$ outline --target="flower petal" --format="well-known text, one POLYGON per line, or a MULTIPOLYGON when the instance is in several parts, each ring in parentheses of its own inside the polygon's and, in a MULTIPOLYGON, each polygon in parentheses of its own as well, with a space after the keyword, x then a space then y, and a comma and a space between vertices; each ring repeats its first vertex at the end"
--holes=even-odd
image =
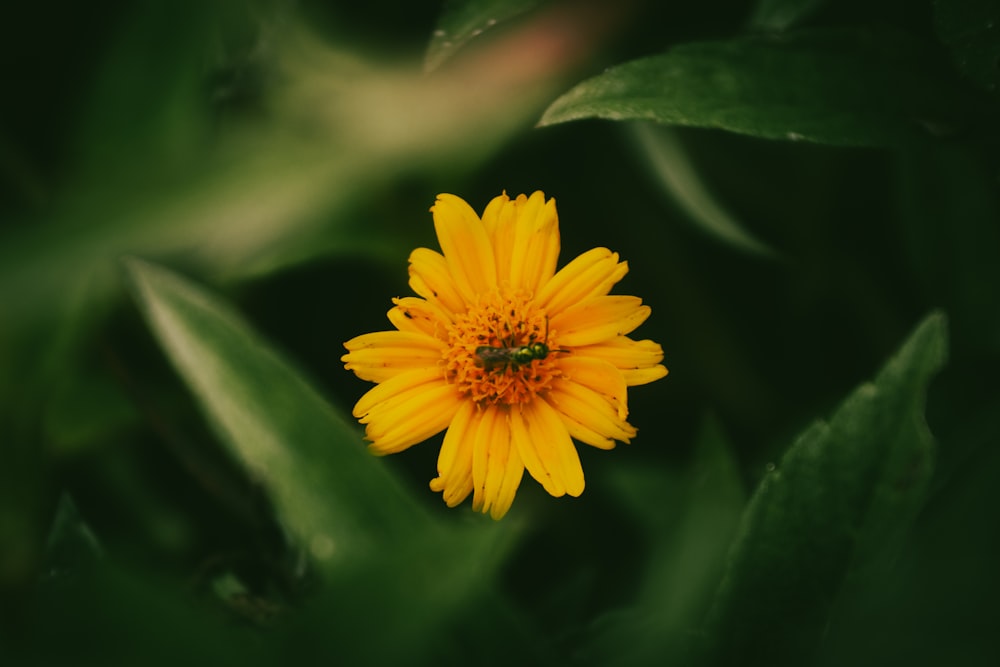
POLYGON ((620 336, 597 344, 577 348, 573 351, 581 356, 595 357, 606 360, 621 371, 628 386, 634 386, 651 382, 666 376, 669 371, 660 363, 664 357, 661 346, 651 340, 636 341, 625 336, 620 336))
POLYGON ((473 480, 473 510, 484 512, 489 511, 494 519, 499 519, 508 511, 523 475, 524 468, 516 447, 512 445, 508 411, 492 406, 483 411, 473 442, 472 476, 473 480))
POLYGON ((460 313, 467 309, 462 295, 457 289, 445 257, 441 254, 427 248, 417 248, 411 252, 409 259, 409 284, 415 293, 433 303, 437 303, 450 313, 460 313))
POLYGON ((366 438, 371 441, 370 450, 379 455, 399 452, 446 429, 463 402, 453 386, 440 380, 440 384, 417 386, 396 394, 372 409, 359 420, 366 425, 366 438))
POLYGON ((438 376, 442 375, 441 367, 443 343, 423 333, 396 331, 387 331, 360 335, 343 344, 350 351, 341 357, 346 369, 353 371, 360 379, 380 383, 409 370, 433 368, 438 369, 438 376))
POLYGON ((536 400, 521 406, 520 410, 512 409, 510 413, 511 434, 525 467, 534 479, 540 483, 550 495, 558 497, 567 493, 575 497, 582 493, 585 485, 583 473, 578 454, 565 426, 554 409, 542 400, 536 400))
POLYGON ((421 332, 433 337, 445 340, 447 336, 446 327, 450 321, 450 314, 443 308, 436 303, 417 297, 397 297, 392 300, 395 305, 387 314, 389 321, 401 331, 421 332))
POLYGON ((646 384, 665 377, 668 373, 668 369, 662 365, 658 365, 650 368, 627 370, 622 371, 623 376, 628 386, 636 386, 646 384))
POLYGON ((615 409, 619 417, 623 419, 628 416, 627 401, 627 387, 621 372, 611 364, 603 359, 591 358, 581 354, 574 354, 561 357, 559 365, 564 378, 588 388, 604 397, 615 409))
POLYGON ((517 224, 518 208, 505 193, 491 200, 484 210, 482 217, 482 222, 493 247, 497 270, 497 281, 499 285, 510 284, 511 277, 510 273, 514 248, 514 238, 517 224))
POLYGON ((461 198, 448 194, 440 194, 431 209, 439 243, 456 287, 467 303, 474 303, 477 295, 485 293, 496 287, 496 263, 492 247, 485 228, 473 209, 461 198))
POLYGON ((520 456, 518 447, 514 443, 512 437, 508 437, 508 457, 503 475, 494 497, 491 512, 491 517, 496 520, 500 519, 507 513, 513 502, 517 490, 522 480, 525 468, 520 456))
POLYGON ((407 371, 379 384, 371 389, 359 399, 354 408, 352 413, 354 417, 361 418, 385 402, 392 399, 396 395, 417 388, 424 388, 444 382, 444 375, 440 369, 423 368, 407 371))
POLYGON ((560 248, 560 239, 558 227, 558 217, 554 198, 546 202, 543 192, 536 191, 529 198, 521 194, 516 201, 507 206, 517 206, 517 213, 514 220, 509 280, 512 287, 525 289, 533 294, 537 294, 541 286, 551 279, 555 272, 560 248))
POLYGON ((477 428, 481 413, 472 401, 464 401, 454 416, 444 438, 438 459, 438 477, 430 482, 431 490, 442 492, 442 498, 449 507, 454 507, 464 501, 473 490, 472 466, 473 448, 472 440, 477 428))
POLYGON ((612 439, 628 443, 636 435, 636 431, 618 412, 615 405, 606 396, 573 381, 561 378, 553 382, 545 400, 560 414, 583 427, 581 433, 599 434, 600 439, 595 442, 581 438, 583 441, 603 449, 608 449, 607 440, 612 439))
POLYGON ((556 340, 560 346, 582 346, 603 342, 631 332, 647 319, 651 311, 650 307, 643 305, 639 297, 611 295, 594 297, 572 306, 551 316, 551 328, 556 333, 556 340))
POLYGON ((606 248, 594 248, 578 256, 547 281, 538 293, 537 300, 540 306, 552 313, 557 313, 572 305, 596 296, 603 296, 628 273, 628 262, 618 262, 619 255, 606 248))

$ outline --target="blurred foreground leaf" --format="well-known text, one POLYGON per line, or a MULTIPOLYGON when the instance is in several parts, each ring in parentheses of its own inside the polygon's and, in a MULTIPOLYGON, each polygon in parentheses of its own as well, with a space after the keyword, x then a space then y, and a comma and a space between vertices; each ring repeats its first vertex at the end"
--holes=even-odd
POLYGON ((590 642, 585 651, 591 663, 639 666, 657 664, 691 664, 692 657, 700 651, 700 629, 711 602, 711 596, 725 566, 725 556, 745 505, 745 496, 736 465, 723 432, 715 420, 706 420, 698 439, 694 463, 680 471, 665 468, 620 470, 615 479, 621 495, 653 541, 647 555, 642 590, 634 607, 612 612, 598 619, 589 633, 590 642))
POLYGON ((894 548, 924 501, 932 467, 933 441, 924 421, 923 404, 930 377, 943 365, 946 355, 946 321, 942 314, 929 315, 872 383, 860 386, 838 409, 829 422, 819 420, 798 437, 778 466, 765 476, 743 518, 726 573, 713 608, 711 630, 718 642, 720 664, 801 664, 815 654, 837 594, 846 577, 862 570, 872 558, 894 548))
POLYGON ((470 41, 484 32, 502 22, 527 12, 541 4, 543 0, 453 0, 446 2, 429 45, 425 59, 425 69, 434 70, 470 41))
POLYGON ((711 236, 733 247, 748 253, 768 257, 774 255, 774 251, 744 228, 741 222, 721 206, 709 191, 677 136, 676 131, 669 128, 656 127, 646 123, 633 124, 633 137, 638 148, 644 155, 665 192, 676 202, 699 228, 711 236))
POLYGON ((959 70, 984 91, 996 95, 1000 84, 1000 6, 995 0, 934 0, 934 11, 935 29, 940 39, 951 48, 954 62, 959 70))
POLYGON ((228 306, 190 282, 162 268, 139 260, 127 261, 128 272, 150 327, 229 449, 267 489, 284 524, 325 569, 325 589, 298 622, 288 627, 289 643, 310 647, 310 655, 357 664, 398 664, 418 661, 427 651, 466 655, 466 646, 441 644, 463 608, 473 604, 477 614, 462 622, 483 629, 504 628, 502 650, 523 653, 528 650, 516 641, 525 631, 517 627, 503 601, 491 594, 497 568, 511 543, 513 524, 504 525, 484 520, 458 530, 435 521, 412 500, 380 460, 364 449, 357 431, 339 418, 294 369, 265 344, 228 306))
POLYGON ((947 65, 938 61, 933 50, 901 33, 887 30, 827 29, 798 31, 778 37, 754 37, 724 41, 683 44, 662 55, 631 61, 583 82, 553 102, 538 123, 543 126, 584 118, 603 118, 615 120, 646 119, 672 125, 720 129, 769 139, 802 140, 838 145, 880 146, 891 144, 922 126, 941 132, 953 131, 964 112, 962 104, 967 97, 954 81, 947 65))
POLYGON ((752 29, 764 31, 780 31, 785 30, 801 22, 824 5, 828 0, 757 0, 748 24, 752 29))
POLYGON ((899 226, 901 243, 907 254, 913 276, 934 302, 946 306, 956 341, 955 357, 981 365, 983 353, 995 358, 1000 352, 1000 245, 1000 196, 995 175, 989 166, 993 157, 950 144, 932 151, 917 147, 901 152, 897 159, 895 195, 901 221, 899 226))
POLYGON ((398 543, 406 534, 430 528, 430 521, 406 496, 398 481, 364 448, 357 431, 338 417, 314 390, 225 304, 175 273, 139 260, 129 260, 126 266, 147 321, 168 356, 200 402, 203 410, 232 454, 268 489, 284 524, 322 562, 372 551, 378 542, 398 543))
POLYGON ((237 664, 245 666, 273 664, 273 652, 268 644, 255 640, 247 628, 238 626, 221 616, 198 607, 176 587, 134 571, 114 567, 102 561, 69 576, 56 578, 41 585, 31 607, 22 621, 27 630, 15 637, 9 647, 0 647, 0 661, 7 649, 12 652, 10 665, 122 665, 237 664))

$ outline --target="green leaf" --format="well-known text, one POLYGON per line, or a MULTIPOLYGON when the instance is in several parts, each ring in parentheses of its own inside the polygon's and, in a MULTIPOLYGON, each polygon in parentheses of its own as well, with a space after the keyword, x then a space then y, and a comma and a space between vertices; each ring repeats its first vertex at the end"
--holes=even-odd
POLYGON ((793 32, 780 37, 753 37, 725 41, 683 44, 667 53, 626 63, 581 83, 555 101, 545 112, 539 124, 543 126, 584 118, 622 120, 645 119, 671 125, 714 128, 770 139, 800 140, 839 145, 888 146, 924 127, 940 132, 953 131, 965 111, 965 95, 930 48, 899 33, 886 30, 830 29, 793 32))
POLYGON ((18 626, 20 633, 7 645, 0 647, 0 657, 6 658, 8 649, 13 653, 3 664, 24 665, 133 665, 224 664, 231 661, 244 666, 275 664, 276 648, 228 618, 193 603, 185 586, 162 582, 163 575, 151 576, 115 566, 111 559, 102 559, 68 576, 57 576, 41 581, 18 626))
POLYGON ((398 481, 365 449, 355 428, 340 418, 306 381, 223 302, 189 281, 153 264, 133 259, 126 263, 137 299, 149 324, 171 361, 195 395, 218 434, 230 450, 269 491, 280 517, 291 532, 321 561, 331 564, 389 546, 432 526, 430 519, 409 499, 398 481))
POLYGON ((929 379, 944 363, 946 355, 946 321, 942 314, 932 314, 918 328, 872 383, 863 384, 850 395, 829 421, 818 421, 801 434, 776 467, 767 473, 746 511, 730 556, 729 566, 714 603, 710 628, 718 647, 720 664, 803 664, 813 654, 824 631, 832 605, 846 577, 894 549, 923 502, 932 469, 934 443, 923 419, 923 405, 929 379))
POLYGON ((429 71, 435 69, 470 41, 502 22, 528 12, 541 4, 542 0, 454 0, 447 3, 439 18, 425 57, 425 68, 429 71))
POLYGON ((616 471, 613 480, 632 515, 638 518, 651 541, 639 596, 633 608, 601 617, 590 634, 590 644, 585 652, 597 664, 633 665, 668 664, 691 664, 691 658, 701 650, 699 631, 712 600, 712 594, 724 569, 726 554, 745 506, 745 493, 725 434, 715 419, 706 419, 699 435, 691 466, 678 470, 659 468, 623 468, 616 471))
POLYGON ((898 226, 901 244, 909 261, 911 273, 932 302, 946 307, 955 332, 961 332, 962 346, 956 349, 956 358, 972 359, 978 367, 984 354, 994 356, 1000 353, 1000 310, 995 305, 1000 302, 1000 263, 997 259, 1000 248, 1000 196, 995 175, 988 165, 994 160, 964 146, 952 144, 929 150, 919 145, 900 152, 896 158, 896 183, 892 189, 901 221, 898 226))
POLYGON ((518 526, 483 520, 459 528, 433 519, 412 500, 382 462, 363 447, 358 431, 339 417, 288 363, 259 338, 243 320, 218 298, 164 268, 132 258, 126 266, 150 327, 229 449, 267 489, 284 524, 324 567, 326 586, 299 627, 289 628, 293 643, 303 642, 333 656, 373 657, 371 664, 400 664, 439 649, 442 635, 466 606, 474 605, 483 622, 504 628, 507 609, 502 601, 490 598, 495 577, 518 526), (384 641, 387 627, 392 629, 392 641, 384 641))
POLYGON ((954 63, 962 73, 984 91, 996 95, 1000 82, 1000 6, 995 0, 935 0, 934 5, 934 23, 938 37, 951 49, 954 63))
POLYGON ((51 529, 47 540, 45 570, 48 577, 59 576, 95 562, 104 556, 104 551, 98 539, 89 526, 79 513, 76 504, 68 493, 63 493, 59 499, 51 529))
POLYGON ((758 0, 749 20, 749 25, 751 29, 763 31, 783 31, 801 22, 825 4, 828 0, 758 0))
POLYGON ((657 128, 646 123, 637 123, 632 127, 636 145, 643 154, 666 193, 676 202, 699 228, 711 236, 733 247, 748 253, 769 257, 774 256, 774 251, 744 228, 741 222, 718 203, 716 199, 708 190, 674 131, 668 128, 657 128))

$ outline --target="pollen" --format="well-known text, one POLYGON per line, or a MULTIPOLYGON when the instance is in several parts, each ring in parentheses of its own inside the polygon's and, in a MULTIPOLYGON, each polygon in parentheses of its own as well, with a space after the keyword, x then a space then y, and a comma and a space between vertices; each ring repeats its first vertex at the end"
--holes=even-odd
POLYGON ((554 344, 557 332, 549 329, 547 314, 535 305, 529 295, 521 292, 495 290, 486 295, 450 325, 447 332, 448 343, 443 351, 446 381, 457 387, 458 391, 481 407, 517 405, 527 403, 537 396, 544 395, 553 380, 561 375, 558 357, 569 353, 554 344), (535 358, 524 364, 515 363, 508 357, 513 350, 540 342, 549 346, 549 354, 543 358, 535 358), (507 363, 486 363, 477 351, 484 347, 494 348, 496 357, 507 356, 507 363))

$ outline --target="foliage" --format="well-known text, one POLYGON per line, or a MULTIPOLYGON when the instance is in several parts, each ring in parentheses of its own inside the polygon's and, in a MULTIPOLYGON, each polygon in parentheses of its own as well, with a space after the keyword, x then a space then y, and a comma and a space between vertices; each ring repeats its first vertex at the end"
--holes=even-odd
POLYGON ((720 0, 703 4, 473 0, 353 3, 183 2, 10 7, 1 61, 7 69, 0 164, 0 663, 17 665, 331 662, 361 664, 992 665, 1000 656, 988 620, 999 594, 997 525, 1000 422, 1000 215, 998 105, 1000 9, 991 1, 720 0), (504 188, 511 195, 541 189, 558 200, 565 257, 605 245, 630 262, 624 288, 653 307, 640 333, 663 344, 670 376, 630 392, 630 421, 641 429, 633 443, 608 453, 580 446, 588 487, 580 499, 553 499, 526 483, 509 515, 498 524, 463 507, 450 510, 425 486, 435 470, 436 442, 384 459, 369 455, 349 408, 368 386, 341 368, 342 340, 384 327, 390 297, 406 295, 406 254, 435 242, 428 208, 440 192, 454 192, 480 208, 504 188))

